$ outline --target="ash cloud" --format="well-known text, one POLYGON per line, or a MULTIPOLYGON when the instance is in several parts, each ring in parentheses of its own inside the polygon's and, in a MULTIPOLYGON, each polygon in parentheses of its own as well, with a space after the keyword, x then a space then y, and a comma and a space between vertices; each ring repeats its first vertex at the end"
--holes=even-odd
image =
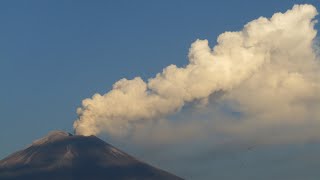
POLYGON ((261 17, 246 24, 242 30, 237 32, 225 32, 218 37, 216 46, 210 48, 207 40, 196 40, 189 49, 189 64, 184 67, 173 65, 168 66, 154 77, 144 81, 139 77, 130 80, 126 79, 121 79, 113 85, 113 89, 105 94, 96 94, 92 97, 82 101, 82 105, 77 111, 79 118, 73 123, 77 134, 88 135, 107 134, 115 138, 129 137, 137 142, 148 142, 177 143, 191 138, 198 139, 210 138, 217 142, 233 137, 240 140, 257 141, 261 143, 279 143, 295 141, 303 141, 319 137, 320 121, 320 63, 317 55, 318 49, 314 48, 317 31, 314 28, 317 11, 313 5, 296 5, 285 13, 276 13, 270 18, 261 17))

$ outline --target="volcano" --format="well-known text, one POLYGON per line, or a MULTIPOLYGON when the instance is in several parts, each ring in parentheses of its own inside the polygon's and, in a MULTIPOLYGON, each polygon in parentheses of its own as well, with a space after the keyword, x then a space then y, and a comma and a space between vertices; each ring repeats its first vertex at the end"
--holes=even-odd
POLYGON ((124 152, 103 141, 95 136, 88 136, 74 135, 61 131, 52 131, 47 136, 35 141, 28 147, 11 155, 0 161, 0 180, 7 180, 73 180, 104 180, 108 179, 123 180, 144 180, 149 179, 156 180, 160 179, 173 180, 178 180, 183 179, 174 175, 140 161, 124 152))

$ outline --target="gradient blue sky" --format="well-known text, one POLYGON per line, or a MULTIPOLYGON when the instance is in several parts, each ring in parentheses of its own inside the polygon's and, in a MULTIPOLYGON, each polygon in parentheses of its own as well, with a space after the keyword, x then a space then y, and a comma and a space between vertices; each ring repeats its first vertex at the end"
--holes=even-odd
MULTIPOLYGON (((170 64, 183 65, 187 63, 187 54, 190 44, 198 38, 208 39, 213 46, 219 34, 225 31, 233 31, 240 30, 244 24, 260 16, 270 17, 274 12, 284 11, 291 8, 294 4, 309 3, 319 8, 320 1, 316 0, 270 0, 266 1, 262 0, 253 1, 249 0, 207 1, 151 1, 147 0, 135 1, 126 1, 122 0, 112 1, 48 1, 44 0, 34 1, 0 1, 0 132, 0 159, 13 152, 29 144, 35 139, 41 137, 51 130, 60 129, 73 132, 72 124, 76 117, 76 109, 84 98, 92 96, 96 92, 106 93, 115 81, 121 78, 132 78, 138 75, 146 79, 153 76, 163 68, 170 64)), ((319 30, 319 24, 315 27, 319 30)))

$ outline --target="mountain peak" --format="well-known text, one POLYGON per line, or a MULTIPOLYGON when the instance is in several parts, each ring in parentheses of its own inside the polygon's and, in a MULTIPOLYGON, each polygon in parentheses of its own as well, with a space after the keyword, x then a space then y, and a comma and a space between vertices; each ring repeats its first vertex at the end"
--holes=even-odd
POLYGON ((50 132, 44 137, 34 141, 32 144, 33 145, 39 145, 47 143, 52 142, 63 139, 67 137, 74 136, 70 133, 69 133, 59 130, 55 130, 50 132))
POLYGON ((38 140, 34 141, 32 145, 27 148, 17 152, 0 161, 0 179, 45 179, 49 180, 54 179, 68 180, 75 179, 81 180, 92 179, 98 180, 107 179, 118 179, 122 180, 129 179, 181 179, 181 178, 142 162, 120 150, 107 143, 95 136, 87 136, 75 135, 62 131, 52 131, 46 136, 38 140))

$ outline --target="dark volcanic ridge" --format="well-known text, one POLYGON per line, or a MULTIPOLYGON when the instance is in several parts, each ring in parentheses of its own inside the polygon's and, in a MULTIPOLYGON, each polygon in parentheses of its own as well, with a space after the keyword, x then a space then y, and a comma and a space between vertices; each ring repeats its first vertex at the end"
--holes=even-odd
POLYGON ((84 136, 74 135, 61 131, 52 131, 45 137, 38 140, 34 141, 32 145, 23 150, 16 152, 0 161, 0 179, 3 180, 23 179, 25 180, 30 179, 34 180, 39 179, 48 179, 46 180, 57 179, 61 180, 70 179, 82 180, 86 179, 90 180, 115 179, 137 179, 141 180, 148 179, 183 179, 167 172, 151 166, 145 163, 140 161, 105 142, 95 136, 84 136))

